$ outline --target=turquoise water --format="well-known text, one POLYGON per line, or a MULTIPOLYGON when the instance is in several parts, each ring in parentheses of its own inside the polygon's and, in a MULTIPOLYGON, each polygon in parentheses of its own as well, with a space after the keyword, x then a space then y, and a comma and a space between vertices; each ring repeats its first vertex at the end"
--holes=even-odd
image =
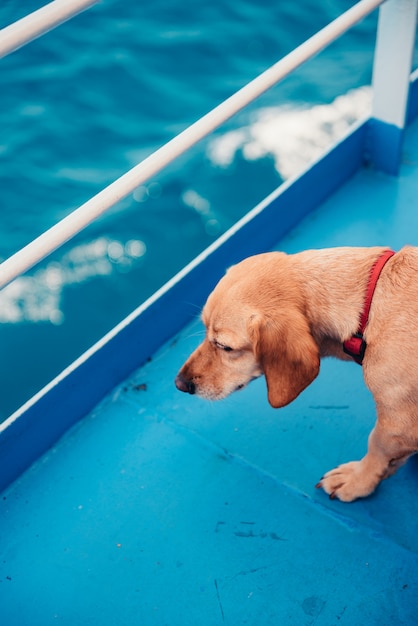
MULTIPOLYGON (((138 3, 107 0, 0 62, 1 95, 0 100, 0 260, 8 257, 260 73, 354 3, 341 0, 296 3, 248 0, 200 0, 182 3, 172 0, 138 3)), ((1 395, 0 419, 4 419, 137 306, 283 180, 298 173, 318 152, 369 109, 371 68, 376 16, 372 16, 212 135, 112 209, 105 216, 0 294, 1 395)), ((0 28, 41 6, 42 2, 11 0, 0 5, 0 28)))

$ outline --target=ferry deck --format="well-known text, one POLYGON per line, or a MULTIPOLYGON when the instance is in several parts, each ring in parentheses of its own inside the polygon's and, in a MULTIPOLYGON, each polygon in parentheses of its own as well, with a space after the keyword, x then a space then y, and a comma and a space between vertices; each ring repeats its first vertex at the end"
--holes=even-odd
POLYGON ((394 476, 383 482, 372 496, 349 504, 330 499, 314 486, 327 469, 363 456, 375 417, 374 402, 363 381, 361 366, 329 359, 322 360, 320 376, 288 407, 278 410, 269 407, 264 377, 222 401, 210 402, 178 392, 173 382, 177 371, 205 333, 198 312, 205 298, 230 261, 262 249, 279 249, 289 253, 314 247, 387 245, 396 250, 406 244, 418 245, 418 121, 412 121, 405 135, 399 172, 397 177, 369 167, 356 167, 318 202, 314 171, 338 177, 339 159, 349 160, 348 152, 333 152, 286 190, 293 195, 286 212, 275 211, 264 219, 272 242, 268 247, 251 228, 245 235, 246 246, 234 244, 234 253, 221 252, 212 267, 204 255, 192 272, 197 272, 192 290, 188 281, 170 300, 165 291, 152 304, 141 333, 121 328, 128 369, 136 351, 142 351, 142 365, 120 379, 99 401, 90 391, 89 375, 99 389, 104 370, 124 370, 125 364, 103 345, 96 360, 94 354, 67 373, 7 427, 1 439, 3 490, 0 499, 0 622, 6 626, 46 626, 50 624, 172 626, 271 625, 361 626, 417 623, 418 597, 418 461, 414 457, 394 476), (189 310, 189 321, 173 333, 169 321, 180 304, 189 310), (68 416, 82 404, 91 405, 86 416, 71 426, 68 416), (160 331, 167 336, 156 351, 147 345, 160 331), (47 440, 41 455, 38 440, 47 440), (35 422, 28 420, 32 410, 36 412, 35 422), (48 445, 47 430, 55 431, 48 445))

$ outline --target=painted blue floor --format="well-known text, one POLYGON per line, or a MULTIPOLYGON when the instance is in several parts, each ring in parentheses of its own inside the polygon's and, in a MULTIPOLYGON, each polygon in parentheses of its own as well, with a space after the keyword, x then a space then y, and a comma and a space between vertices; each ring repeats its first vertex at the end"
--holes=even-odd
MULTIPOLYGON (((177 392, 173 382, 176 371, 201 338, 202 326, 197 320, 158 352, 153 359, 120 386, 0 497, 0 624, 10 626, 86 625, 197 626, 343 625, 347 626, 416 624, 418 608, 418 459, 413 459, 368 499, 349 504, 332 501, 314 486, 323 473, 338 464, 362 456, 374 421, 374 406, 357 365, 324 360, 320 376, 291 406, 277 411, 268 406, 263 378, 224 401, 212 403, 177 392)), ((408 131, 400 177, 396 179, 365 169, 288 235, 278 246, 289 253, 306 248, 342 245, 389 245, 396 249, 407 243, 418 245, 418 123, 408 131)))

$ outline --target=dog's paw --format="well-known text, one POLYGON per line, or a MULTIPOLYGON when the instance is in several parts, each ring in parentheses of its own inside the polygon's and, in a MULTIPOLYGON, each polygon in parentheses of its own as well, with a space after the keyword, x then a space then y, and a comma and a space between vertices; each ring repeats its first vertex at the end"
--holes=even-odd
POLYGON ((362 461, 354 461, 342 465, 326 473, 316 486, 317 488, 321 488, 328 494, 331 499, 337 498, 342 501, 346 502, 350 502, 358 498, 365 497, 373 492, 379 480, 369 476, 365 473, 362 461))

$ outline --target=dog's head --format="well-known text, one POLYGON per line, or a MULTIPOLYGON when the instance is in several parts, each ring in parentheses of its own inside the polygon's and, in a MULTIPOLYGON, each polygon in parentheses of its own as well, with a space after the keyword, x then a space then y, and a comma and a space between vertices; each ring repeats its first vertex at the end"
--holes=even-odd
POLYGON ((303 311, 303 303, 298 283, 292 277, 287 256, 282 253, 268 253, 249 258, 230 269, 211 293, 202 312, 202 319, 206 329, 206 337, 185 363, 176 377, 176 385, 179 390, 213 400, 222 399, 234 391, 243 388, 252 380, 264 374, 266 379, 270 404, 276 408, 284 406, 293 400, 312 382, 319 372, 319 351, 303 311))

